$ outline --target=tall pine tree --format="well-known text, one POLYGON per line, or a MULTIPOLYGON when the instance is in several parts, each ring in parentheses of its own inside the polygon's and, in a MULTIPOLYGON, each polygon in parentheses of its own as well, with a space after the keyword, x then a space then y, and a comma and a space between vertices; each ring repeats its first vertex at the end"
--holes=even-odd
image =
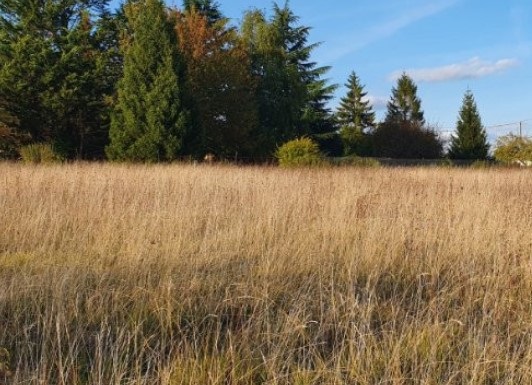
POLYGON ((110 144, 107 149, 107 154, 110 159, 149 162, 162 161, 175 159, 181 150, 189 119, 187 110, 183 107, 182 98, 183 68, 178 52, 177 37, 167 11, 161 0, 143 0, 129 3, 125 10, 132 35, 123 43, 124 63, 123 76, 118 85, 118 97, 112 116, 110 134, 110 144))
POLYGON ((373 128, 375 124, 375 114, 370 103, 366 98, 367 94, 364 90, 364 88, 355 72, 352 72, 349 77, 346 86, 348 90, 346 96, 342 98, 336 114, 337 120, 340 126, 340 133, 344 146, 344 151, 345 155, 357 154, 358 155, 368 155, 369 151, 368 140, 367 134, 369 129, 373 128))
POLYGON ((467 90, 464 96, 456 127, 456 131, 451 140, 451 144, 449 152, 449 156, 454 159, 486 159, 488 155, 489 145, 487 141, 487 135, 482 123, 473 94, 470 90, 467 90))
POLYGON ((417 87, 413 80, 404 72, 397 81, 397 85, 392 90, 392 95, 387 107, 388 109, 385 121, 396 123, 408 122, 422 127, 425 122, 424 114, 421 108, 421 102, 417 95, 417 87))

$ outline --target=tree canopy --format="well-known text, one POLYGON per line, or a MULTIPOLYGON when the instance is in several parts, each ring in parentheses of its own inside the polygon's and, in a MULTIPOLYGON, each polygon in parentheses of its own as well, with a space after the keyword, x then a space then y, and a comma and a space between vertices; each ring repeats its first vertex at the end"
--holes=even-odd
MULTIPOLYGON (((326 77, 331 67, 319 65, 312 57, 320 43, 310 41, 311 27, 302 23, 286 1, 280 4, 274 2, 270 10, 249 9, 238 24, 226 18, 216 0, 183 0, 181 9, 170 7, 162 0, 127 0, 115 11, 110 11, 110 0, 2 0, 0 7, 0 158, 18 158, 24 145, 37 144, 55 151, 58 159, 103 159, 146 162, 169 161, 182 157, 200 159, 209 154, 226 159, 271 160, 279 146, 292 140, 305 137, 317 143, 322 151, 330 156, 346 155, 425 158, 441 156, 442 148, 438 135, 426 123, 416 83, 406 72, 400 75, 392 89, 385 116, 378 123, 364 86, 354 71, 347 78, 347 91, 334 114, 330 107, 336 88, 326 77)), ((482 159, 487 157, 489 146, 472 93, 468 90, 464 98, 448 155, 454 158, 482 159)))

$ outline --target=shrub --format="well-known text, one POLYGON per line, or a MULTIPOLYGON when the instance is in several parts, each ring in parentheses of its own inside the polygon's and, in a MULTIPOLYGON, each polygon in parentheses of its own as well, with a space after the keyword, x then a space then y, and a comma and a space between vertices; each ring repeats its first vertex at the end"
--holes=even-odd
POLYGON ((532 161, 532 140, 530 139, 517 136, 511 134, 506 136, 500 137, 497 141, 494 156, 497 161, 506 164, 511 164, 520 161, 532 161))
POLYGON ((278 160, 280 166, 284 167, 305 166, 313 166, 322 165, 325 163, 324 158, 319 149, 318 144, 309 138, 304 137, 287 142, 277 149, 275 156, 278 160))
POLYGON ((402 122, 385 122, 379 125, 373 136, 373 144, 376 157, 383 157, 407 159, 435 159, 441 157, 443 150, 443 146, 436 133, 432 130, 407 121, 402 122))
POLYGON ((23 161, 27 163, 49 163, 60 162, 64 160, 60 155, 56 153, 51 145, 46 143, 36 143, 21 147, 19 151, 23 161))

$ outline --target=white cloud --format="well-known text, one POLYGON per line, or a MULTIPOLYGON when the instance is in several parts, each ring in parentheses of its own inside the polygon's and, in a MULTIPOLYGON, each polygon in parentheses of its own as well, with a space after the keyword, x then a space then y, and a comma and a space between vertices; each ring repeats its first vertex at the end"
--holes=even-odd
POLYGON ((388 101, 388 98, 379 96, 366 95, 365 100, 369 101, 370 105, 372 106, 374 110, 381 110, 386 109, 388 101))
POLYGON ((465 62, 452 64, 444 66, 431 68, 412 69, 403 71, 395 71, 390 76, 390 80, 396 80, 404 71, 417 82, 440 82, 452 80, 458 80, 478 78, 487 76, 507 70, 520 64, 518 60, 507 58, 495 61, 489 61, 481 60, 477 56, 465 62))

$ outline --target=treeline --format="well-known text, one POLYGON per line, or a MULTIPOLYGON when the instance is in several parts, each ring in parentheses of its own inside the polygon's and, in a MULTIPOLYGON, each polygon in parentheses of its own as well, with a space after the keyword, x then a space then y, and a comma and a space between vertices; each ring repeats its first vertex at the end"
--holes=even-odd
MULTIPOLYGON (((331 156, 349 155, 415 158, 435 158, 443 155, 443 146, 437 134, 426 125, 414 82, 405 73, 393 88, 386 118, 378 123, 357 76, 353 73, 348 81, 348 91, 336 112, 327 107, 336 87, 325 79, 328 69, 310 60, 316 45, 308 41, 310 27, 302 25, 288 5, 273 5, 270 15, 258 10, 245 11, 240 26, 232 26, 213 0, 184 0, 181 9, 167 8, 161 0, 129 0, 116 11, 110 11, 108 0, 2 0, 0 8, 0 157, 16 157, 21 147, 31 143, 47 143, 59 157, 66 159, 103 159, 149 162, 166 161, 186 157, 200 159, 209 153, 221 158, 261 161, 271 158, 278 146, 298 137, 309 137, 319 144, 321 151, 331 156)), ((463 158, 482 158, 487 156, 488 146, 472 94, 468 92, 465 97, 456 135, 451 146, 450 155, 463 158)))

